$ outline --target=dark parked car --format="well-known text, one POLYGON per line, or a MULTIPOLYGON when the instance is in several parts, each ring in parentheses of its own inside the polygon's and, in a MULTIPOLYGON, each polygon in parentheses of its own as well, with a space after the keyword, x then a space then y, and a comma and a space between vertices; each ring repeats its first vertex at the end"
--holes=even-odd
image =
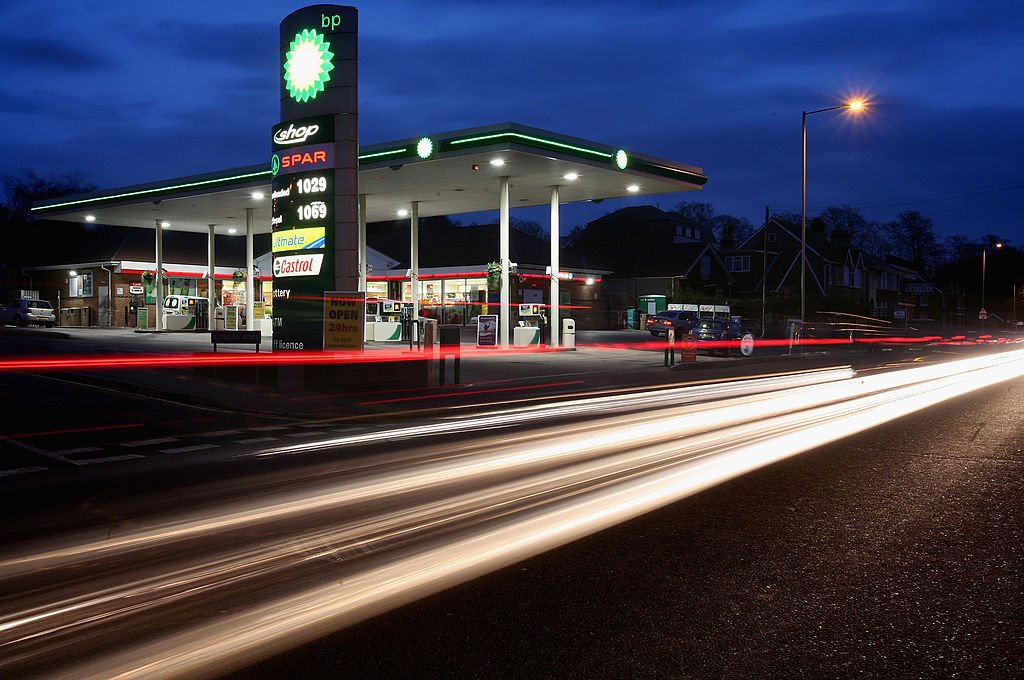
POLYGON ((692 311, 667 310, 648 317, 646 321, 646 328, 652 335, 657 336, 667 334, 668 329, 674 329, 677 337, 681 334, 690 332, 697 320, 697 315, 692 311))
MULTIPOLYGON (((705 342, 727 342, 740 341, 745 333, 737 322, 730 320, 704 319, 699 321, 694 325, 692 333, 697 336, 698 341, 705 342)), ((710 354, 718 350, 727 356, 730 352, 730 346, 722 346, 720 347, 708 348, 710 354)))

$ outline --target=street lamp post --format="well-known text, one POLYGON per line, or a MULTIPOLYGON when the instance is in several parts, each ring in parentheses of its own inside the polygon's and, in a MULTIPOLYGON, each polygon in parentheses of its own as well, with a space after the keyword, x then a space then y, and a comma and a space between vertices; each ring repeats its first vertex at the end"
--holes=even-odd
POLYGON ((801 312, 800 319, 802 328, 806 319, 806 187, 807 165, 807 144, 806 121, 808 115, 842 109, 858 111, 863 108, 864 102, 857 100, 843 105, 802 112, 802 198, 801 221, 801 274, 800 278, 801 298, 801 312))
MULTIPOLYGON (((987 326, 987 310, 985 310, 986 271, 986 265, 988 244, 984 244, 982 252, 982 279, 981 302, 981 311, 986 311, 985 318, 979 319, 983 321, 982 327, 987 326)), ((1003 245, 1000 241, 994 244, 994 248, 1002 248, 1003 245)))

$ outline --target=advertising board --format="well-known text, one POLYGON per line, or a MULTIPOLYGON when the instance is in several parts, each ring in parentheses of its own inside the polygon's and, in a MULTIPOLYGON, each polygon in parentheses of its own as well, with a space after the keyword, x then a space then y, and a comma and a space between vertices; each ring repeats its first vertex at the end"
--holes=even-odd
POLYGON ((477 332, 477 346, 485 347, 486 346, 497 346, 498 315, 478 315, 477 332))
POLYGON ((365 292, 351 291, 330 291, 324 293, 324 329, 323 350, 359 350, 363 349, 365 315, 365 292))

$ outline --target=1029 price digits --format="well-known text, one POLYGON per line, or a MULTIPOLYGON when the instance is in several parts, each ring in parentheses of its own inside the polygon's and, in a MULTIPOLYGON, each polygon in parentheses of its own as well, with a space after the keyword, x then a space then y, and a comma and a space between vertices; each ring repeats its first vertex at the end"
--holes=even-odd
POLYGON ((324 176, 315 176, 311 177, 307 177, 296 180, 296 189, 299 194, 307 194, 324 192, 327 188, 327 178, 324 176))

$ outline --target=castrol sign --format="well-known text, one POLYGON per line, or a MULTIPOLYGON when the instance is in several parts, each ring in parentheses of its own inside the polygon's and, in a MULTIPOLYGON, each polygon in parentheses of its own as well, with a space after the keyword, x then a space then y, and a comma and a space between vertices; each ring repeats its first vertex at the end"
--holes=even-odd
POLYGON ((274 258, 274 267, 273 274, 275 278, 293 277, 300 276, 312 276, 319 275, 324 254, 297 255, 283 256, 274 258))

